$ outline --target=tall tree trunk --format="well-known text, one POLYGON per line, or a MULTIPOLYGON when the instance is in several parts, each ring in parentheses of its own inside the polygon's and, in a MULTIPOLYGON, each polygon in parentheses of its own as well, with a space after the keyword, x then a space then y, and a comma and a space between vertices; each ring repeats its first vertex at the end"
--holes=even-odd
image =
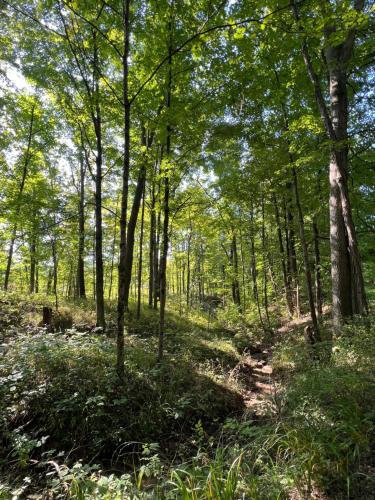
POLYGON ((321 275, 320 249, 319 246, 319 230, 316 216, 314 216, 312 221, 313 229, 314 253, 314 261, 315 283, 315 300, 316 312, 318 319, 321 318, 323 310, 322 304, 323 304, 322 294, 321 275))
MULTIPOLYGON (((148 304, 149 308, 153 308, 153 301, 155 285, 154 268, 154 261, 156 241, 156 226, 155 203, 155 175, 154 175, 151 182, 151 189, 150 212, 150 225, 149 248, 149 277, 148 304)), ((156 164, 155 162, 154 174, 156 174, 156 164)))
POLYGON ((257 279, 256 256, 255 245, 255 237, 254 220, 253 207, 251 207, 251 224, 250 231, 251 261, 250 263, 252 280, 253 284, 253 296, 256 303, 259 319, 263 329, 265 328, 261 311, 260 305, 258 288, 257 279))
POLYGON ((48 296, 51 292, 51 288, 53 275, 53 270, 49 269, 48 270, 47 282, 46 287, 46 293, 48 296))
POLYGON ((237 243, 237 239, 235 234, 233 234, 231 243, 230 260, 231 265, 232 269, 232 297, 234 304, 238 306, 240 313, 241 311, 241 303, 239 286, 238 275, 238 260, 237 243))
MULTIPOLYGON (((126 246, 124 266, 124 273, 123 277, 124 281, 123 285, 124 289, 124 294, 123 296, 125 311, 128 312, 129 297, 129 293, 131 282, 134 251, 135 231, 142 198, 144 194, 146 174, 146 156, 144 154, 143 163, 139 171, 133 202, 128 224, 126 242, 126 246)), ((153 134, 146 136, 146 130, 142 127, 142 145, 146 148, 151 147, 153 139, 153 134)), ((136 294, 136 287, 134 287, 134 291, 136 294)))
POLYGON ((8 252, 6 269, 4 283, 4 290, 6 291, 8 290, 10 274, 13 256, 14 248, 15 243, 16 239, 17 224, 15 224, 12 232, 12 236, 8 252))
POLYGON ((145 184, 143 190, 142 201, 141 224, 140 230, 139 251, 139 255, 138 278, 138 283, 137 304, 137 319, 141 318, 140 317, 141 303, 142 279, 143 254, 144 219, 145 203, 145 184))
MULTIPOLYGON (((202 243, 201 242, 199 251, 200 259, 199 258, 200 266, 199 279, 200 287, 200 292, 201 298, 204 302, 205 294, 205 282, 204 278, 205 274, 204 265, 204 251, 202 243)), ((237 259, 237 263, 238 265, 238 261, 237 259)))
POLYGON ((129 294, 132 272, 132 267, 134 252, 135 230, 145 184, 146 168, 145 163, 140 169, 133 201, 132 208, 130 214, 127 231, 125 261, 123 280, 124 292, 123 298, 124 300, 124 307, 126 312, 128 311, 129 299, 129 294))
POLYGON ((35 105, 33 104, 31 109, 31 113, 28 133, 26 150, 23 165, 21 180, 18 191, 18 196, 17 200, 15 218, 16 222, 14 224, 12 231, 12 235, 7 259, 7 263, 4 281, 4 290, 7 291, 8 289, 10 275, 15 242, 17 234, 17 221, 20 213, 22 196, 28 172, 29 163, 31 158, 31 151, 32 139, 34 131, 34 125, 35 105))
POLYGON ((77 274, 77 296, 80 298, 86 298, 85 284, 84 267, 84 251, 85 229, 85 215, 84 211, 85 187, 85 170, 82 151, 80 154, 80 172, 79 195, 79 213, 78 228, 79 232, 78 251, 77 274))
MULTIPOLYGON (((160 277, 159 264, 160 246, 161 224, 161 212, 159 209, 157 217, 156 238, 154 252, 154 304, 153 306, 155 310, 157 310, 157 306, 160 295, 160 277)), ((161 190, 159 185, 159 191, 158 195, 160 199, 161 194, 161 190)))
MULTIPOLYGON (((288 252, 290 277, 292 292, 293 309, 296 311, 298 316, 300 315, 298 295, 299 281, 297 261, 297 257, 295 247, 295 241, 294 218, 292 208, 292 204, 290 195, 288 193, 288 199, 285 206, 286 208, 286 219, 288 238, 287 237, 288 245, 288 252)), ((291 191, 292 187, 291 183, 288 182, 286 187, 288 192, 291 191)))
POLYGON ((187 240, 187 267, 186 288, 186 301, 188 311, 190 309, 191 301, 190 286, 191 288, 191 249, 192 229, 191 220, 189 216, 189 224, 190 222, 189 232, 187 240))
POLYGON ((124 45, 122 65, 123 73, 123 92, 124 114, 124 153, 122 179, 123 183, 122 190, 120 224, 120 251, 119 262, 118 285, 117 329, 117 371, 120 378, 124 378, 124 317, 126 306, 126 298, 125 281, 126 265, 125 261, 126 257, 126 231, 128 192, 130 157, 130 119, 131 103, 129 97, 128 83, 129 81, 129 63, 130 41, 130 0, 123 0, 123 39, 124 45))
POLYGON ((346 71, 335 68, 339 63, 339 56, 330 55, 336 49, 332 47, 331 51, 327 51, 330 70, 330 90, 332 122, 335 135, 337 139, 332 148, 330 167, 330 229, 332 288, 333 298, 333 319, 336 326, 342 324, 346 317, 350 317, 354 314, 367 314, 367 304, 360 257, 349 197, 347 181, 348 152, 347 137, 347 115, 348 111, 347 92, 347 80, 346 71))
POLYGON ((240 248, 241 264, 242 278, 243 298, 243 311, 246 312, 246 282, 245 263, 245 259, 243 245, 243 237, 241 229, 240 230, 240 248))
POLYGON ((52 250, 53 270, 53 293, 57 298, 57 294, 58 270, 58 264, 57 249, 57 245, 56 238, 53 237, 52 240, 52 246, 51 244, 52 250))
MULTIPOLYGON (((166 293, 166 284, 167 262, 169 242, 169 215, 170 211, 169 202, 170 191, 169 180, 169 163, 171 159, 171 135, 172 131, 169 121, 167 125, 166 151, 167 169, 164 173, 164 194, 163 213, 164 217, 163 224, 163 247, 160 262, 160 304, 159 327, 158 358, 158 362, 161 362, 163 357, 164 341, 165 319, 166 293)), ((170 19, 168 25, 169 36, 168 45, 168 65, 167 88, 166 105, 167 113, 169 113, 171 107, 172 85, 172 19, 170 19)))
POLYGON ((29 290, 32 295, 35 291, 35 282, 36 262, 36 245, 35 236, 33 236, 30 246, 30 281, 29 290))
POLYGON ((95 239, 94 237, 92 244, 93 244, 92 251, 92 284, 93 288, 92 293, 93 299, 95 302, 96 298, 96 266, 95 247, 95 239))
POLYGON ((283 241, 282 232, 279 209, 275 193, 273 193, 272 198, 274 206, 279 246, 280 259, 283 278, 284 289, 285 293, 285 298, 289 315, 292 316, 293 312, 293 305, 290 287, 290 283, 288 279, 285 258, 284 242, 283 241))
POLYGON ((38 260, 36 260, 35 267, 35 293, 38 294, 39 292, 39 265, 38 260))
POLYGON ((58 300, 57 287, 57 283, 58 273, 57 275, 58 268, 57 247, 57 242, 55 237, 53 237, 52 240, 52 252, 53 272, 53 293, 55 297, 55 303, 56 311, 58 308, 58 300))
MULTIPOLYGON (((329 170, 330 194, 329 200, 330 216, 331 275, 332 279, 332 312, 334 325, 337 327, 354 314, 367 314, 368 309, 356 232, 353 220, 347 181, 348 169, 348 106, 347 83, 347 67, 353 53, 356 32, 354 27, 348 30, 346 36, 340 44, 332 45, 330 36, 336 31, 336 27, 330 19, 324 28, 325 46, 325 55, 329 76, 330 113, 326 105, 319 78, 313 66, 305 33, 301 45, 301 51, 308 74, 314 89, 315 98, 327 136, 331 143, 331 156, 329 170)), ((364 0, 354 0, 354 9, 358 12, 362 12, 364 5, 364 0)), ((297 6, 294 0, 292 4, 295 19, 299 25, 301 20, 297 6)))
POLYGON ((269 328, 270 326, 269 308, 268 301, 268 290, 267 269, 266 258, 267 254, 266 247, 267 243, 266 242, 265 217, 264 197, 262 194, 262 203, 261 201, 262 209, 262 225, 261 229, 262 249, 262 256, 263 278, 263 301, 267 322, 269 328))
POLYGON ((93 34, 94 40, 94 60, 95 98, 95 108, 94 125, 96 140, 96 161, 95 184, 95 253, 96 275, 96 324, 104 330, 105 326, 104 293, 103 249, 102 212, 102 181, 103 175, 102 171, 103 163, 102 128, 101 109, 100 105, 99 84, 100 75, 99 70, 99 66, 98 49, 96 39, 96 30, 93 34))
POLYGON ((197 250, 197 271, 198 291, 198 296, 199 302, 203 302, 202 282, 201 278, 202 274, 201 263, 201 246, 199 246, 197 250))
POLYGON ((310 267, 307 244, 305 234, 305 230, 303 214, 299 194, 297 174, 295 167, 293 165, 292 170, 293 183, 297 210, 299 223, 300 238, 302 247, 304 266, 305 275, 309 306, 312 323, 313 334, 313 338, 315 342, 321 341, 321 339, 315 308, 313 291, 311 274, 310 267))
MULTIPOLYGON (((273 254, 269 251, 267 251, 268 268, 274 293, 275 298, 279 295, 279 289, 274 268, 274 258, 273 254)), ((268 238, 266 237, 267 241, 268 241, 268 238)), ((268 246, 268 242, 267 243, 268 246)))
POLYGON ((111 255, 110 276, 109 284, 108 299, 111 300, 112 295, 113 281, 113 277, 114 263, 116 248, 117 224, 118 210, 118 198, 117 198, 115 215, 114 220, 113 238, 112 243, 111 255))

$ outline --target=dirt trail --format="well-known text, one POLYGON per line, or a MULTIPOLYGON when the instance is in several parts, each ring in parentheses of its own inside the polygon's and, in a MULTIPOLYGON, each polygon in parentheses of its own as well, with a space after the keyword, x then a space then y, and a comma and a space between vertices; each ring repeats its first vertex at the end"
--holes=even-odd
POLYGON ((270 348, 258 349, 260 350, 253 350, 243 358, 236 368, 237 375, 242 382, 244 387, 243 394, 244 402, 247 408, 252 411, 255 415, 260 416, 264 414, 271 404, 272 396, 276 391, 277 385, 273 377, 273 371, 271 361, 272 352, 270 348))
MULTIPOLYGON (((279 385, 274 376, 272 365, 272 358, 273 342, 266 347, 260 345, 251 349, 249 354, 246 355, 235 369, 238 376, 242 382, 244 387, 243 396, 246 407, 258 416, 263 415, 269 409, 273 399, 277 392, 279 385)), ((274 331, 274 340, 280 335, 289 334, 304 327, 311 322, 310 314, 305 314, 292 320, 286 319, 279 328, 274 331)), ((323 314, 325 315, 329 313, 329 307, 324 307, 323 314)))

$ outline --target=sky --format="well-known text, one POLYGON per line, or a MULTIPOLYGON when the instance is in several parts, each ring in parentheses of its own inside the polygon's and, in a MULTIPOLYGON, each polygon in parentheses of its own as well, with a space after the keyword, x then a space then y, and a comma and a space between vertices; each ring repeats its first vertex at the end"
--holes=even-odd
POLYGON ((26 90, 30 92, 31 94, 33 91, 33 86, 28 83, 21 72, 16 68, 15 67, 10 65, 6 65, 5 70, 6 75, 10 82, 19 90, 26 90))

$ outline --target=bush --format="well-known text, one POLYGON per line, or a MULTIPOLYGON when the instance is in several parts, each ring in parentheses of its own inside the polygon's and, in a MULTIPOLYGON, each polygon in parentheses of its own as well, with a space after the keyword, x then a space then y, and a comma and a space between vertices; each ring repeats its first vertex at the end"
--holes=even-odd
POLYGON ((158 368, 154 363, 153 356, 140 348, 132 347, 128 349, 125 370, 125 383, 121 384, 114 370, 115 358, 113 342, 108 339, 79 334, 69 336, 41 333, 32 337, 20 337, 8 352, 0 369, 0 397, 1 413, 0 430, 5 450, 11 453, 14 460, 24 464, 37 452, 47 447, 70 452, 71 457, 88 458, 96 456, 114 461, 119 460, 127 453, 137 451, 143 442, 172 441, 174 436, 183 432, 189 434, 198 419, 218 425, 227 415, 238 411, 243 401, 239 396, 210 378, 194 371, 192 366, 170 361, 158 368))

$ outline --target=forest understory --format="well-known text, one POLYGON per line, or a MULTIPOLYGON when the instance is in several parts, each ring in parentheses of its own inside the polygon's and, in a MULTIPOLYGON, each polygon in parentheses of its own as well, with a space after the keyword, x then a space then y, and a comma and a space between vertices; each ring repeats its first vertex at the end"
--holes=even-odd
POLYGON ((375 8, 372 0, 0 0, 0 500, 102 500, 370 500, 375 499, 375 114, 375 8))
MULTIPOLYGON (((156 363, 158 318, 155 311, 143 307, 141 320, 136 320, 133 313, 126 341, 125 384, 119 384, 115 367, 116 345, 112 333, 102 334, 95 326, 95 312, 91 300, 78 303, 65 300, 58 310, 59 321, 65 328, 51 332, 41 325, 43 305, 52 304, 50 298, 41 296, 36 300, 13 294, 2 296, 0 322, 2 337, 0 365, 1 385, 1 498, 182 498, 191 499, 280 498, 303 499, 371 498, 374 490, 374 456, 375 376, 374 321, 370 318, 347 325, 337 337, 326 339, 313 357, 302 331, 311 321, 307 314, 293 320, 279 316, 280 310, 272 310, 272 328, 265 333, 258 324, 218 309, 215 314, 193 309, 187 317, 172 308, 167 313, 164 361, 162 365, 156 363)), ((321 331, 331 332, 329 310, 326 312, 321 331)), ((108 308, 107 319, 115 318, 115 310, 108 308)))

